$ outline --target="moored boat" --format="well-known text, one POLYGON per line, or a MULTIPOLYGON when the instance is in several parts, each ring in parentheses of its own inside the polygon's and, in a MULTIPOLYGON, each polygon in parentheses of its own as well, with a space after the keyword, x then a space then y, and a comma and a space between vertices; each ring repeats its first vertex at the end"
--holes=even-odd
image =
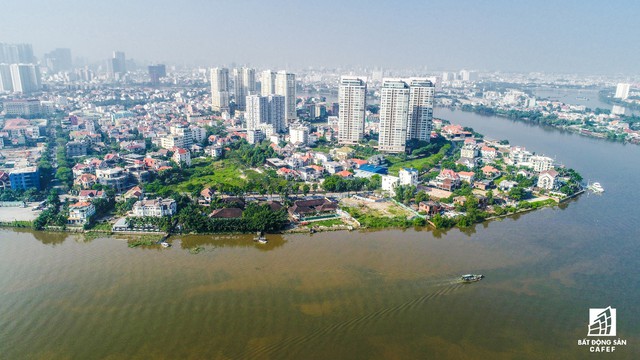
POLYGON ((261 244, 265 244, 269 242, 268 241, 264 235, 260 232, 258 232, 256 236, 255 238, 254 236, 254 241, 255 241, 261 244))
POLYGON ((604 192, 604 189, 599 182, 595 182, 591 184, 587 187, 592 191, 597 193, 601 193, 604 192))
POLYGON ((466 275, 462 275, 460 279, 462 282, 467 283, 476 282, 482 280, 485 276, 481 274, 464 274, 466 275))

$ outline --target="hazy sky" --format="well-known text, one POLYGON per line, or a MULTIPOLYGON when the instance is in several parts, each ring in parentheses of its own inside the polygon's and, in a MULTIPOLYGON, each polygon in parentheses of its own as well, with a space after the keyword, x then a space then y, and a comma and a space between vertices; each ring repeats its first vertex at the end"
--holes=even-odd
POLYGON ((38 57, 56 47, 71 47, 73 55, 96 60, 109 58, 113 50, 124 50, 128 58, 153 61, 208 65, 236 63, 257 66, 286 67, 360 65, 390 68, 425 67, 430 70, 463 68, 487 70, 613 73, 637 74, 640 67, 639 25, 640 1, 497 1, 448 1, 356 0, 298 1, 112 0, 104 1, 82 0, 2 0, 0 28, 0 42, 31 42, 38 57))

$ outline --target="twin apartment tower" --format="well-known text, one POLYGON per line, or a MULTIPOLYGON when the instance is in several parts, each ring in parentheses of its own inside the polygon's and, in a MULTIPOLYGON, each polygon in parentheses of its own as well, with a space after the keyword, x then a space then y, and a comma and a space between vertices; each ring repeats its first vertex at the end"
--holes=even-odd
MULTIPOLYGON (((435 87, 433 82, 426 78, 412 78, 405 79, 384 78, 380 92, 379 131, 378 149, 382 152, 401 153, 405 151, 407 141, 414 139, 429 142, 432 128, 433 110, 435 87)), ((248 130, 259 130, 265 133, 281 133, 286 131, 287 125, 296 121, 296 85, 295 74, 284 71, 274 72, 267 70, 260 74, 261 89, 259 95, 257 91, 255 70, 248 68, 233 69, 236 108, 244 111, 248 130)), ((339 91, 339 106, 338 139, 339 143, 353 145, 360 143, 364 137, 367 93, 367 82, 365 77, 344 76, 340 78, 339 91)), ((216 111, 229 111, 229 70, 225 68, 213 68, 211 74, 212 108, 216 111)))
MULTIPOLYGON (((414 139, 429 142, 431 134, 435 88, 434 83, 425 78, 410 78, 406 79, 384 78, 380 92, 379 129, 378 151, 392 153, 401 153, 405 151, 407 140, 414 139)), ((361 77, 343 76, 340 81, 339 92, 339 104, 338 139, 341 144, 357 144, 363 139, 365 127, 366 101, 367 87, 366 78, 361 77)))
MULTIPOLYGON (((267 70, 262 72, 260 77, 261 89, 259 95, 257 91, 255 70, 248 68, 233 69, 233 77, 235 96, 235 103, 238 110, 245 111, 245 116, 247 120, 247 129, 256 130, 265 125, 270 126, 273 132, 286 132, 286 124, 296 121, 296 85, 295 74, 284 71, 274 72, 267 70)), ((229 70, 225 68, 213 68, 211 72, 212 107, 214 111, 228 111, 230 88, 229 70)))

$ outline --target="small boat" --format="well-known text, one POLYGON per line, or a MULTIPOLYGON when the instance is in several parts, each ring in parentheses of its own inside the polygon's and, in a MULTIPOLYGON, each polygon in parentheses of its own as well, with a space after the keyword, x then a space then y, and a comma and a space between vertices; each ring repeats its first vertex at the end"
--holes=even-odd
POLYGON ((467 275, 462 275, 460 279, 463 283, 469 283, 476 282, 481 280, 486 276, 479 274, 465 274, 467 275))
POLYGON ((168 242, 164 242, 164 241, 159 244, 164 248, 167 248, 171 246, 168 242))
POLYGON ((254 237, 254 241, 255 241, 261 244, 265 244, 269 242, 268 241, 264 235, 260 232, 258 232, 256 237, 254 237))
POLYGON ((601 193, 604 192, 604 189, 599 182, 595 182, 591 184, 587 187, 592 191, 597 193, 601 193))

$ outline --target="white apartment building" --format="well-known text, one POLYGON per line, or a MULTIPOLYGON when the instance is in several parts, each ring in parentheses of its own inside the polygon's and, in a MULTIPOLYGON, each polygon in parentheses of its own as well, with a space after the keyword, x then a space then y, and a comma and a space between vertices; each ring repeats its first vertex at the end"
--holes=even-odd
POLYGON ((554 167, 553 165, 554 161, 552 158, 544 156, 536 155, 530 157, 529 162, 534 171, 539 172, 541 172, 553 169, 554 167))
POLYGON ((259 129, 265 124, 272 125, 274 130, 279 133, 286 131, 285 110, 285 97, 278 95, 261 96, 255 95, 251 95, 246 98, 247 107, 246 108, 245 117, 248 130, 254 130, 259 129))
POLYGON ((267 96, 275 94, 276 73, 270 70, 266 70, 261 73, 261 96, 267 96))
POLYGON ((405 152, 406 140, 415 139, 429 142, 432 128, 433 110, 433 104, 435 93, 435 87, 431 81, 425 78, 393 79, 388 78, 383 80, 381 92, 379 151, 397 153, 405 152))
POLYGON ((614 97, 616 98, 623 99, 623 100, 628 98, 630 89, 630 84, 626 83, 618 83, 616 89, 615 95, 614 97))
POLYGON ((385 78, 383 82, 381 90, 381 100, 379 116, 380 120, 379 127, 379 135, 378 148, 380 152, 397 153, 404 153, 407 137, 407 129, 409 113, 409 85, 401 79, 393 79, 385 78))
POLYGON ((516 146, 516 147, 512 148, 509 155, 513 165, 519 165, 522 163, 528 163, 532 155, 532 153, 528 151, 524 148, 516 146))
POLYGON ((409 185, 412 186, 416 186, 418 183, 418 172, 416 169, 410 168, 404 168, 399 171, 399 184, 405 186, 409 185))
POLYGON ((172 158, 178 165, 182 166, 183 164, 187 166, 191 166, 191 155, 189 150, 182 148, 175 148, 174 154, 173 154, 172 158))
POLYGON ((114 188, 116 193, 122 193, 126 188, 128 181, 128 175, 123 169, 119 167, 103 169, 96 169, 96 175, 98 183, 102 185, 108 186, 114 188))
POLYGON ((262 130, 256 129, 252 129, 254 130, 247 130, 247 142, 250 144, 258 144, 262 142, 266 137, 265 138, 265 134, 262 130))
POLYGON ((300 125, 289 127, 290 143, 295 144, 300 144, 304 145, 308 144, 309 138, 309 128, 305 126, 300 125))
POLYGON ((192 141, 196 143, 201 144, 206 138, 206 129, 199 127, 191 127, 190 129, 191 131, 192 141))
POLYGON ((20 92, 26 94, 39 90, 40 86, 40 73, 36 65, 30 64, 11 64, 9 67, 11 76, 12 88, 14 92, 20 92))
POLYGON ((235 101, 237 109, 243 111, 246 109, 246 97, 249 95, 255 94, 255 70, 244 67, 242 68, 233 70, 234 84, 234 89, 235 101))
POLYGON ((382 185, 381 187, 383 191, 387 191, 388 192, 393 196, 395 195, 395 189, 399 184, 399 177, 397 177, 389 175, 383 175, 382 178, 382 185))
POLYGON ((366 109, 366 93, 367 89, 366 78, 362 77, 346 76, 342 76, 340 81, 339 90, 339 114, 338 129, 339 127, 338 142, 341 144, 356 144, 363 139, 366 109))
POLYGON ((212 109, 215 111, 229 111, 229 73, 228 69, 224 68, 212 68, 211 71, 211 83, 212 105, 212 109))
POLYGON ((294 122, 297 120, 296 105, 296 83, 295 74, 287 72, 283 70, 276 73, 275 84, 275 94, 283 96, 285 100, 285 117, 286 123, 294 122))
POLYGON ((431 136, 433 117, 433 110, 435 94, 435 86, 433 82, 425 78, 409 78, 410 93, 409 100, 409 110, 410 114, 408 123, 407 136, 408 139, 415 139, 429 142, 431 136))

